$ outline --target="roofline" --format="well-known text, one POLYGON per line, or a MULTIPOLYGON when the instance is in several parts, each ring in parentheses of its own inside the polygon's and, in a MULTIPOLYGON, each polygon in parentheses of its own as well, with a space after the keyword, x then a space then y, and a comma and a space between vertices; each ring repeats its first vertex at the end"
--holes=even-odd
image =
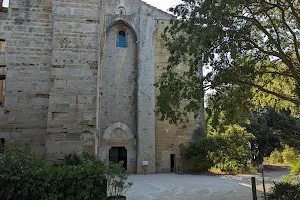
POLYGON ((175 18, 175 16, 169 13, 158 8, 147 3, 142 0, 140 0, 142 3, 152 8, 157 10, 162 13, 167 15, 173 18, 174 16, 175 18))

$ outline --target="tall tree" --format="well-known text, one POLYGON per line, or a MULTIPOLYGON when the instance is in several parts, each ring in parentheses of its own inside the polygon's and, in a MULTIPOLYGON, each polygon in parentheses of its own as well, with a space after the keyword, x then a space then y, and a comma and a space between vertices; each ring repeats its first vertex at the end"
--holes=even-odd
POLYGON ((161 119, 176 123, 184 122, 188 112, 197 112, 203 95, 202 89, 214 91, 210 101, 215 101, 215 111, 220 110, 220 107, 227 110, 227 115, 233 115, 238 112, 242 105, 237 106, 233 105, 227 106, 229 102, 241 102, 245 105, 244 110, 256 107, 275 106, 279 109, 288 109, 297 112, 300 104, 300 13, 300 0, 183 0, 183 3, 170 10, 177 18, 172 21, 172 25, 166 30, 164 35, 165 43, 171 54, 168 67, 157 84, 161 92, 158 98, 158 109, 161 119), (197 64, 201 61, 212 69, 201 81, 197 76, 197 64), (179 64, 186 66, 184 72, 177 70, 179 64))
POLYGON ((300 145, 300 128, 295 118, 291 116, 289 112, 287 111, 276 112, 273 108, 269 108, 267 109, 263 109, 259 111, 251 113, 249 116, 249 123, 243 125, 248 132, 252 133, 255 137, 255 139, 251 141, 251 147, 252 151, 257 153, 255 160, 258 161, 262 161, 264 157, 270 156, 271 152, 277 149, 283 149, 285 145, 299 149, 300 145))

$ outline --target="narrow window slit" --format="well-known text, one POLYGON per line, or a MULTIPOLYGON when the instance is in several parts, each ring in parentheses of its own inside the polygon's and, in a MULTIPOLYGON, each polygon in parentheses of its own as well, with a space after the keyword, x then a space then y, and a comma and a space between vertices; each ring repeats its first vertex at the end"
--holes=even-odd
POLYGON ((4 66, 0 66, 0 107, 3 107, 4 105, 6 93, 6 74, 7 68, 4 66))
POLYGON ((121 48, 126 48, 126 35, 124 31, 120 31, 118 35, 118 47, 121 48))
POLYGON ((4 39, 0 39, 0 53, 1 53, 5 52, 5 48, 6 42, 4 39))

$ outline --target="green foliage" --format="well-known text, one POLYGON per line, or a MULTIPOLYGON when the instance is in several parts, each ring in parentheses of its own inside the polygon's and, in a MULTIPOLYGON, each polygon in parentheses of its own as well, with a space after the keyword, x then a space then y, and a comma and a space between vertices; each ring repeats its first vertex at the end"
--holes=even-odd
MULTIPOLYGON (((241 126, 246 128, 247 132, 252 133, 256 138, 249 140, 253 154, 252 158, 253 164, 258 164, 262 162, 264 157, 269 157, 274 150, 277 149, 269 159, 269 163, 283 163, 283 155, 285 156, 286 162, 295 159, 298 150, 300 146, 300 127, 297 122, 297 119, 291 116, 291 113, 287 111, 277 111, 273 108, 268 108, 262 109, 262 108, 257 111, 250 112, 246 115, 240 117, 241 119, 240 121, 236 120, 241 126), (280 151, 284 150, 284 146, 291 146, 290 148, 286 149, 282 155, 280 151)), ((215 122, 211 119, 217 117, 212 113, 207 111, 207 115, 209 131, 213 130, 217 130, 217 132, 224 132, 226 125, 232 121, 225 119, 225 115, 221 114, 221 115, 215 122)), ((208 111, 211 110, 211 104, 208 104, 208 111)))
POLYGON ((128 175, 126 171, 124 170, 120 164, 115 164, 111 163, 108 168, 107 173, 107 183, 108 187, 107 189, 109 198, 110 196, 111 198, 111 199, 120 197, 125 194, 127 190, 130 189, 133 184, 132 182, 128 182, 127 179, 128 179, 128 175))
MULTIPOLYGON (((158 103, 159 101, 159 106, 156 111, 159 116, 159 120, 168 120, 172 124, 184 123, 188 123, 188 113, 196 109, 199 110, 201 104, 198 102, 201 102, 204 95, 203 86, 202 80, 197 76, 192 74, 188 71, 183 71, 179 69, 173 71, 169 71, 169 73, 164 73, 161 77, 159 82, 155 86, 160 88, 160 94, 157 98, 158 103), (182 102, 186 102, 183 105, 182 102), (193 85, 193 87, 189 86, 193 85)), ((197 115, 194 116, 197 117, 197 115)))
POLYGON ((29 173, 37 171, 40 169, 43 169, 46 165, 42 157, 37 156, 32 154, 30 151, 30 148, 27 144, 26 146, 18 149, 13 141, 10 142, 8 142, 5 146, 5 162, 4 162, 0 164, 0 171, 4 173, 8 173, 12 175, 19 175, 23 173, 29 173))
POLYGON ((252 151, 256 153, 252 160, 256 162, 257 163, 258 163, 262 162, 263 158, 269 156, 274 149, 277 148, 281 149, 281 144, 279 135, 278 135, 272 127, 270 127, 268 123, 269 119, 266 115, 266 112, 254 112, 250 114, 249 121, 250 123, 243 125, 246 127, 247 131, 251 132, 255 137, 255 139, 251 141, 251 147, 252 151))
POLYGON ((297 159, 292 162, 291 163, 291 168, 290 170, 292 175, 295 176, 296 176, 300 175, 300 157, 297 158, 297 159))
POLYGON ((208 100, 212 103, 211 112, 218 116, 222 112, 225 120, 231 120, 232 124, 250 110, 271 106, 281 110, 291 110, 294 115, 299 111, 300 60, 299 46, 300 36, 296 30, 300 30, 300 22, 298 1, 284 0, 280 1, 230 0, 205 0, 201 1, 195 0, 183 0, 181 4, 171 9, 176 18, 172 22, 171 26, 166 29, 163 36, 166 46, 171 54, 168 65, 157 84, 160 90, 157 103, 159 116, 163 120, 168 120, 172 123, 177 124, 186 121, 188 112, 198 113, 204 91, 209 90, 214 91, 208 100), (211 67, 211 72, 205 75, 203 79, 196 75, 200 73, 199 64, 211 67))
POLYGON ((38 200, 49 199, 57 200, 55 199, 76 199, 80 200, 85 199, 105 199, 105 191, 102 190, 107 187, 105 187, 102 182, 105 177, 105 168, 97 166, 55 166, 47 167, 38 171, 26 171, 19 175, 14 175, 7 173, 1 173, 0 180, 1 187, 0 194, 3 200, 7 199, 26 199, 30 200, 34 199, 38 200))
POLYGON ((293 183, 291 182, 293 181, 291 176, 287 175, 288 176, 283 176, 281 177, 283 182, 289 183, 293 183))
POLYGON ((81 165, 85 164, 94 165, 103 165, 104 167, 104 163, 101 160, 97 159, 94 155, 84 154, 80 156, 76 154, 68 154, 70 155, 66 155, 63 161, 62 165, 81 165))
POLYGON ((207 123, 213 127, 218 128, 219 126, 233 124, 237 124, 244 120, 248 117, 250 111, 253 110, 253 105, 250 100, 250 96, 248 91, 242 88, 238 87, 228 87, 223 89, 212 94, 208 94, 206 100, 207 107, 206 108, 206 113, 207 123))
POLYGON ((280 183, 275 183, 274 187, 271 188, 271 191, 269 195, 268 196, 268 200, 296 200, 300 199, 300 184, 293 184, 286 182, 282 182, 280 183))
POLYGON ((41 171, 38 175, 44 182, 43 186, 45 190, 45 194, 47 194, 46 199, 67 199, 71 200, 94 199, 105 199, 105 190, 106 188, 103 184, 103 180, 105 177, 105 173, 106 171, 104 165, 87 165, 83 165, 63 166, 54 166, 48 167, 41 171))
POLYGON ((82 157, 76 154, 67 154, 69 155, 65 155, 64 159, 62 164, 65 165, 79 165, 83 163, 82 157))
POLYGON ((203 172, 207 171, 210 168, 214 165, 213 161, 209 157, 210 152, 212 152, 216 151, 216 141, 213 137, 209 137, 203 136, 204 137, 199 137, 196 142, 192 143, 182 154, 181 156, 185 159, 189 160, 190 164, 192 164, 198 171, 203 172))
POLYGON ((290 146, 285 146, 284 150, 281 152, 276 149, 270 154, 270 157, 265 158, 268 163, 273 164, 282 164, 289 165, 291 170, 291 174, 294 176, 300 175, 300 156, 299 151, 294 148, 288 147, 290 146))
POLYGON ((32 155, 28 149, 21 149, 17 148, 13 146, 8 147, 5 154, 5 161, 0 166, 0 195, 2 200, 14 199, 35 200, 47 200, 68 199, 72 200, 95 199, 99 200, 106 198, 106 186, 103 185, 103 180, 106 174, 106 169, 102 162, 95 164, 92 162, 85 162, 78 165, 58 166, 54 166, 46 165, 42 159, 32 155))
POLYGON ((274 164, 281 164, 285 161, 283 161, 282 153, 276 149, 270 154, 270 156, 267 160, 269 163, 274 164))
POLYGON ((247 132, 245 128, 237 125, 225 126, 225 131, 220 133, 213 133, 213 137, 217 138, 218 143, 216 151, 212 152, 210 155, 216 165, 221 171, 230 172, 234 172, 247 171, 249 168, 249 161, 251 160, 252 156, 249 146, 249 142, 255 138, 251 133, 247 132))
POLYGON ((262 162, 263 158, 270 156, 271 152, 276 149, 281 150, 287 145, 292 147, 299 148, 300 144, 300 128, 297 123, 296 119, 290 115, 290 112, 286 111, 282 111, 278 112, 272 108, 265 109, 261 109, 248 115, 249 122, 242 125, 246 127, 247 131, 253 134, 256 138, 251 141, 251 147, 252 151, 256 153, 253 159, 256 163, 262 162))
POLYGON ((283 176, 282 178, 283 182, 286 182, 292 184, 300 184, 300 176, 297 176, 289 175, 287 176, 283 176))
POLYGON ((254 139, 254 136, 246 131, 244 128, 236 125, 232 125, 230 126, 226 126, 224 132, 218 132, 216 131, 211 133, 207 136, 202 136, 194 143, 182 154, 183 158, 188 159, 193 165, 198 167, 199 170, 204 171, 210 168, 215 165, 219 170, 226 172, 234 172, 247 171, 249 168, 249 162, 251 159, 251 152, 248 146, 249 141, 254 139))
POLYGON ((282 153, 282 157, 285 164, 290 164, 297 160, 300 155, 299 152, 296 151, 295 148, 292 148, 288 146, 286 146, 282 153))

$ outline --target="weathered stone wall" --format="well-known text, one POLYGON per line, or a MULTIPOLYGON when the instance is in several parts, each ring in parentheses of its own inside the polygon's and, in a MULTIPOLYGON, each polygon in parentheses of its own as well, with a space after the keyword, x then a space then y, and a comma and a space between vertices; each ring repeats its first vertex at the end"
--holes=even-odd
MULTIPOLYGON (((186 128, 183 128, 182 125, 177 126, 171 125, 166 121, 159 121, 156 115, 156 122, 155 126, 156 140, 155 159, 156 157, 156 173, 166 173, 171 172, 171 154, 175 154, 175 165, 177 170, 178 165, 182 165, 180 154, 181 148, 188 146, 191 140, 195 126, 197 122, 191 115, 190 119, 190 123, 186 124, 186 128)), ((162 41, 161 35, 166 27, 169 25, 169 21, 163 20, 158 20, 156 24, 156 30, 154 34, 155 50, 155 82, 157 82, 165 68, 167 67, 170 54, 169 52, 163 44, 163 39, 162 41)), ((160 89, 156 88, 156 97, 159 93, 159 90, 160 89)))
POLYGON ((69 153, 81 153, 85 152, 94 153, 94 141, 93 132, 95 127, 96 113, 96 97, 98 57, 99 44, 98 39, 98 28, 100 17, 100 0, 88 0, 84 1, 76 0, 71 1, 67 0, 53 0, 53 50, 52 57, 50 101, 49 100, 47 139, 47 152, 50 157, 56 158, 60 158, 69 153))
MULTIPOLYGON (((170 19, 170 15, 167 14, 138 0, 114 0, 108 2, 105 9, 107 18, 106 23, 107 28, 116 23, 122 22, 132 30, 132 32, 136 34, 137 52, 136 62, 137 70, 137 84, 136 97, 133 97, 137 99, 136 106, 136 132, 137 132, 135 140, 129 145, 136 145, 132 148, 137 150, 136 163, 137 173, 144 173, 143 165, 143 161, 148 161, 148 165, 146 169, 146 173, 155 173, 155 116, 154 112, 155 108, 155 90, 154 85, 155 81, 154 76, 154 52, 153 33, 155 30, 155 23, 157 19, 170 19), (121 7, 125 9, 125 16, 119 16, 118 9, 121 7)), ((122 109, 117 112, 108 112, 109 116, 117 121, 118 118, 122 123, 122 109)), ((108 158, 107 154, 108 150, 106 147, 102 148, 100 142, 100 148, 101 154, 108 158)), ((108 96, 103 95, 101 99, 102 106, 108 96)), ((105 128, 103 127, 100 133, 101 138, 105 128)), ((117 140, 111 146, 119 144, 117 140)), ((131 88, 126 87, 129 92, 131 88)), ((131 59, 129 55, 126 59, 131 59)), ((104 123, 104 127, 109 125, 104 123)), ((104 47, 108 48, 109 44, 104 47)), ((129 160, 128 164, 133 161, 129 160)), ((111 50, 107 50, 108 54, 111 50)), ((103 106, 102 109, 106 109, 103 106)), ((130 153, 128 156, 132 156, 130 153)))
MULTIPOLYGON (((116 138, 110 137, 108 141, 104 140, 101 136, 100 149, 100 156, 108 163, 109 151, 110 147, 116 147, 125 146, 127 149, 128 157, 127 162, 129 171, 133 173, 136 172, 136 149, 134 145, 134 141, 136 137, 137 127, 137 51, 136 36, 133 30, 125 24, 116 22, 111 26, 109 26, 106 32, 106 40, 103 64, 102 65, 102 79, 101 102, 101 117, 100 121, 101 126, 100 133, 105 133, 105 131, 115 123, 119 122, 129 127, 130 131, 135 137, 128 141, 129 134, 122 130, 126 134, 124 138, 122 137, 116 138), (122 48, 118 47, 118 35, 120 31, 125 32, 125 37, 126 47, 122 48)), ((115 127, 118 129, 121 127, 115 127)))
POLYGON ((189 142, 194 126, 193 122, 187 129, 182 129, 157 120, 155 116, 155 97, 159 92, 154 86, 167 62, 169 54, 162 45, 161 34, 171 16, 139 0, 71 0, 10 0, 10 7, 7 13, 0 12, 0 40, 5 40, 5 52, 0 54, 0 67, 7 67, 6 82, 6 95, 4 107, 0 107, 0 138, 15 138, 19 143, 30 142, 37 153, 47 153, 50 159, 56 160, 69 153, 98 152, 103 159, 108 159, 107 149, 117 145, 126 146, 128 153, 128 163, 131 167, 132 172, 144 173, 143 161, 148 161, 147 173, 164 172, 170 172, 170 154, 176 154, 176 159, 179 163, 179 147, 189 142), (128 35, 128 48, 119 50, 116 46, 116 31, 121 23, 128 35), (119 144, 108 133, 123 137, 122 130, 129 133, 119 144), (99 132, 95 133, 97 117, 99 120, 100 128, 99 132), (125 9, 125 16, 119 16, 119 8, 125 9), (99 148, 95 139, 94 134, 99 136, 99 148), (104 35, 105 41, 99 40, 104 35), (96 91, 100 88, 99 97, 96 91), (96 107, 101 104, 99 111, 96 107), (100 27, 104 27, 103 34, 100 27))
POLYGON ((10 0, 10 7, 7 13, 0 11, 0 39, 5 40, 5 52, 0 54, 0 66, 7 66, 6 83, 6 96, 4 106, 0 108, 0 138, 8 139, 12 137, 19 144, 30 143, 34 151, 38 153, 45 153, 45 138, 47 126, 47 116, 49 101, 50 77, 52 42, 52 4, 50 0, 31 0, 24 1, 14 0, 10 0))
MULTIPOLYGON (((141 172, 143 161, 148 160, 148 173, 155 173, 155 124, 154 107, 155 103, 154 88, 154 56, 153 39, 154 23, 157 18, 169 18, 169 15, 138 0, 120 0, 98 1, 94 0, 80 1, 54 0, 53 5, 53 44, 51 78, 51 87, 49 104, 48 119, 47 152, 54 158, 58 158, 67 153, 93 152, 95 147, 93 133, 96 123, 97 85, 98 66, 102 66, 101 75, 104 79, 100 81, 101 86, 100 93, 100 142, 106 128, 116 122, 121 122, 129 126, 134 133, 138 133, 136 138, 137 150, 137 170, 141 172), (115 52, 110 44, 99 42, 101 22, 105 23, 106 31, 110 31, 110 26, 116 22, 124 21, 132 31, 132 37, 135 33, 136 48, 132 54, 120 53, 117 59, 112 56, 115 52), (106 76, 115 75, 114 70, 104 71, 122 65, 122 56, 128 63, 123 67, 132 66, 136 62, 135 69, 131 68, 125 70, 131 73, 132 80, 121 77, 120 87, 116 92, 118 99, 117 105, 121 108, 104 103, 110 101, 111 94, 107 93, 113 88, 106 83, 106 76), (99 49, 104 49, 104 56, 110 56, 110 61, 105 64, 105 59, 98 64, 99 49), (124 7, 126 15, 120 18, 118 11, 120 7, 124 7), (104 15, 105 21, 99 18, 104 15), (125 111, 128 107, 129 112, 125 111), (125 96, 124 100, 120 100, 125 96), (100 10, 106 14, 101 13, 100 10)), ((111 37, 106 33, 106 37, 111 37)), ((101 151, 101 141, 99 149, 101 151)))

